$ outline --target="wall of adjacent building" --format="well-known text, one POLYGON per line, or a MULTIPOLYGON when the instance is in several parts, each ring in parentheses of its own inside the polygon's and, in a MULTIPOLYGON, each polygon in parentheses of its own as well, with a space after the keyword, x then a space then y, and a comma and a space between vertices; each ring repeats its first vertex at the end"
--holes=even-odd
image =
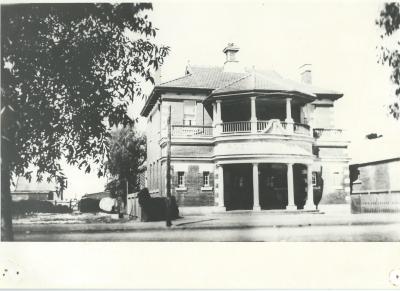
POLYGON ((356 183, 353 182, 353 192, 366 191, 387 190, 396 191, 400 191, 400 158, 392 160, 386 161, 380 161, 373 163, 355 166, 359 173, 358 178, 356 183))

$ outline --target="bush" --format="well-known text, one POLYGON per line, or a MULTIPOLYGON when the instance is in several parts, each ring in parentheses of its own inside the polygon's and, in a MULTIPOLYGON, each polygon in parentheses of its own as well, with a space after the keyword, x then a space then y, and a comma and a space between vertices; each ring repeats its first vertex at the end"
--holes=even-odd
POLYGON ((79 203, 78 207, 80 212, 100 212, 101 210, 99 206, 101 200, 89 198, 84 198, 79 201, 79 203))
MULTIPOLYGON (((151 198, 147 188, 143 188, 138 194, 139 202, 142 210, 141 221, 161 221, 166 219, 167 201, 166 197, 161 197, 151 198)), ((175 219, 179 218, 179 210, 176 201, 175 197, 171 197, 170 211, 171 219, 175 219)))
POLYGON ((322 203, 325 204, 344 204, 348 203, 346 200, 346 198, 347 194, 343 191, 338 191, 336 192, 328 193, 327 195, 323 195, 322 199, 322 203))
POLYGON ((22 200, 20 201, 12 201, 12 212, 15 216, 28 214, 31 213, 68 213, 73 211, 68 207, 64 205, 54 205, 50 202, 49 201, 37 200, 22 200))

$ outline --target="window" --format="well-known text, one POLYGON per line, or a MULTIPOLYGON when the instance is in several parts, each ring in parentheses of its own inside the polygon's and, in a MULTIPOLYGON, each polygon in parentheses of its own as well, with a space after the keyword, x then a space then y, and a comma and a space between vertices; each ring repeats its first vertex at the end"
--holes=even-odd
POLYGON ((208 171, 204 171, 203 174, 203 186, 207 187, 208 185, 209 187, 209 177, 210 173, 208 171))
POLYGON ((196 101, 189 100, 185 100, 187 101, 184 101, 184 112, 183 121, 184 125, 195 125, 196 113, 196 101))
POLYGON ((184 178, 184 172, 178 172, 178 187, 184 187, 184 181, 185 183, 184 178))
POLYGON ((317 186, 317 172, 312 172, 312 184, 313 186, 317 186))

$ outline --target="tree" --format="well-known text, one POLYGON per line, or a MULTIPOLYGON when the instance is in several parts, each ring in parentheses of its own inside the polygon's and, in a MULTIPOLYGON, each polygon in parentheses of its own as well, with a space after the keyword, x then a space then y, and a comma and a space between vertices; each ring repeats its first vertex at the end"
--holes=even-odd
POLYGON ((385 3, 379 17, 376 21, 376 23, 383 31, 381 35, 382 40, 388 42, 380 47, 380 52, 379 61, 383 64, 388 64, 392 71, 390 78, 395 86, 395 100, 389 107, 389 112, 394 118, 399 119, 400 117, 400 36, 399 38, 400 33, 399 29, 400 25, 400 3, 396 2, 391 3, 385 3))
POLYGON ((39 4, 3 5, 1 11, 1 46, 2 51, 1 64, 1 129, 2 133, 1 166, 2 181, 1 185, 2 211, 2 240, 12 240, 12 232, 10 182, 12 175, 22 175, 30 179, 33 173, 27 170, 31 164, 37 168, 36 178, 40 181, 43 177, 43 173, 48 173, 51 179, 62 182, 64 178, 59 161, 64 159, 69 163, 90 172, 93 164, 97 167, 99 176, 104 175, 104 164, 108 151, 109 128, 120 125, 127 126, 133 125, 134 121, 127 113, 127 108, 136 97, 143 97, 141 86, 143 82, 154 81, 152 76, 169 52, 169 48, 155 43, 156 30, 149 19, 148 11, 152 8, 151 4, 108 4, 104 3, 54 4, 39 4))
POLYGON ((110 148, 108 160, 106 167, 107 171, 115 178, 107 185, 107 189, 111 191, 112 194, 122 193, 125 203, 126 201, 127 190, 131 192, 139 190, 139 182, 138 180, 139 174, 145 170, 144 165, 146 158, 146 140, 145 136, 140 134, 131 127, 124 127, 126 128, 119 129, 113 132, 110 139, 110 148), (128 190, 125 186, 128 181, 128 190))

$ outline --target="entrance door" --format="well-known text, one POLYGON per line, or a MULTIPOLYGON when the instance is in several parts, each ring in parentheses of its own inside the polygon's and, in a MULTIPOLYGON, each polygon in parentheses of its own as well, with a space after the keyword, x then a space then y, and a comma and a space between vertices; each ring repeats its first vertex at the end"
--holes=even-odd
POLYGON ((251 165, 245 164, 240 164, 238 165, 227 165, 224 170, 225 180, 225 190, 226 204, 227 210, 248 209, 253 209, 253 195, 252 174, 252 170, 251 165))
POLYGON ((263 164, 259 166, 260 175, 259 178, 260 205, 262 209, 285 209, 287 204, 287 170, 285 164, 263 164))

